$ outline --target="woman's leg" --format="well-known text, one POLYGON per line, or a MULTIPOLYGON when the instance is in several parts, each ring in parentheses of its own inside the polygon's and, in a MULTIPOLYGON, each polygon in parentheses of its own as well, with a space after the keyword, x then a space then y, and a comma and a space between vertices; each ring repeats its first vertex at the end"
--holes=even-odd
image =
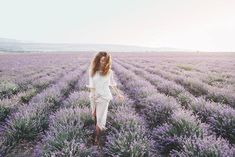
POLYGON ((95 142, 97 143, 99 140, 100 130, 97 124, 96 126, 96 133, 95 142))
POLYGON ((99 138, 100 130, 97 124, 96 112, 96 108, 93 114, 93 115, 95 119, 95 126, 96 130, 95 143, 98 143, 99 138))
POLYGON ((99 142, 98 141, 99 131, 100 133, 99 127, 97 125, 97 121, 96 110, 96 106, 97 102, 95 101, 93 101, 95 100, 90 97, 90 101, 91 109, 93 112, 92 111, 92 115, 94 118, 96 131, 95 135, 96 133, 95 139, 95 143, 99 142))
POLYGON ((109 102, 108 100, 101 98, 99 98, 97 102, 99 104, 97 109, 96 112, 97 117, 96 126, 96 137, 95 141, 99 141, 100 135, 103 130, 105 130, 105 126, 106 122, 107 114, 109 102))
POLYGON ((99 127, 97 125, 96 110, 96 107, 95 109, 92 115, 93 115, 93 116, 95 120, 95 124, 96 132, 95 141, 97 144, 98 140, 98 139, 100 131, 99 127))
POLYGON ((97 122, 96 113, 96 107, 92 115, 93 116, 95 121, 95 126, 97 122))

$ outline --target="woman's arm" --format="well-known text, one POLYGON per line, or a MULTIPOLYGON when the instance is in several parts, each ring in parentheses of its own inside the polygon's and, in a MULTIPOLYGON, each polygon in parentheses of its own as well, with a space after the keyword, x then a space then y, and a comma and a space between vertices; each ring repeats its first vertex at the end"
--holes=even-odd
POLYGON ((95 88, 90 88, 90 91, 93 97, 95 94, 95 88))
POLYGON ((112 90, 113 88, 115 92, 116 93, 118 98, 122 100, 124 99, 124 97, 121 93, 117 87, 118 86, 112 86, 112 90))
POLYGON ((95 88, 93 80, 91 74, 91 69, 89 69, 88 72, 89 80, 89 84, 85 86, 89 89, 89 93, 90 92, 92 97, 94 98, 95 96, 95 88))
POLYGON ((117 98, 124 99, 124 97, 121 93, 117 87, 117 83, 114 78, 112 69, 111 71, 110 84, 110 85, 115 92, 115 94, 119 97, 117 98))
POLYGON ((114 90, 116 95, 120 95, 120 92, 118 88, 116 87, 118 86, 111 86, 113 90, 114 90))

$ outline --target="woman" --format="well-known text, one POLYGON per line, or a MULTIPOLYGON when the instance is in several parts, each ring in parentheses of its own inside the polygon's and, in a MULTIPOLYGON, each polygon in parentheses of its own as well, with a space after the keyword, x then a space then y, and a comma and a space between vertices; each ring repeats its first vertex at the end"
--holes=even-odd
POLYGON ((111 55, 106 52, 100 51, 102 52, 97 53, 92 61, 90 65, 89 72, 89 85, 86 86, 90 89, 90 96, 89 94, 92 113, 92 115, 95 119, 96 131, 95 144, 97 144, 99 140, 99 136, 100 132, 101 131, 108 129, 105 127, 109 102, 113 97, 109 88, 110 85, 114 90, 118 97, 118 98, 123 100, 124 96, 118 91, 117 84, 113 76, 113 72, 111 68, 111 55))

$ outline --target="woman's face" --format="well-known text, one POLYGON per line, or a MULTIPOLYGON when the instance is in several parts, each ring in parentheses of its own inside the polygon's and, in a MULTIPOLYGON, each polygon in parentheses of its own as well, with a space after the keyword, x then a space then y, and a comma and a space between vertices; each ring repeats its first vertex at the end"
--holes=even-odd
POLYGON ((100 60, 100 64, 102 68, 105 64, 106 62, 106 57, 104 56, 102 56, 100 60))

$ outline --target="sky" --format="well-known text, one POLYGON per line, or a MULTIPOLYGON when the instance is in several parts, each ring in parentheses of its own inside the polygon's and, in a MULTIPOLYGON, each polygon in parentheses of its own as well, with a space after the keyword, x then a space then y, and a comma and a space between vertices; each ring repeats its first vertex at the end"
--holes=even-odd
POLYGON ((34 42, 53 43, 78 43, 101 44, 115 44, 154 47, 167 47, 188 49, 206 51, 235 51, 235 0, 140 0, 49 0, 0 0, 0 38, 8 38, 34 42))

